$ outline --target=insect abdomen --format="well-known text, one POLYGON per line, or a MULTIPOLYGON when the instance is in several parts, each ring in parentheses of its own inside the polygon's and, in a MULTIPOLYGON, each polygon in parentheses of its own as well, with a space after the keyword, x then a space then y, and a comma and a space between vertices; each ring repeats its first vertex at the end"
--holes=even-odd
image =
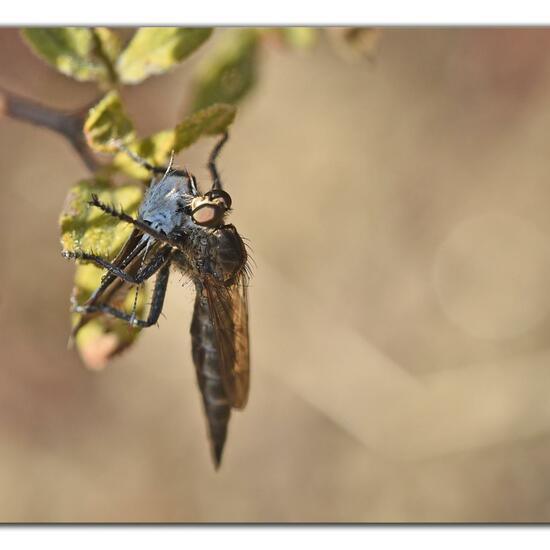
POLYGON ((214 461, 217 469, 220 465, 224 444, 226 439, 231 407, 224 388, 220 370, 220 359, 216 344, 214 328, 211 320, 208 303, 197 288, 197 294, 193 318, 191 326, 192 346, 192 353, 207 419, 214 461))

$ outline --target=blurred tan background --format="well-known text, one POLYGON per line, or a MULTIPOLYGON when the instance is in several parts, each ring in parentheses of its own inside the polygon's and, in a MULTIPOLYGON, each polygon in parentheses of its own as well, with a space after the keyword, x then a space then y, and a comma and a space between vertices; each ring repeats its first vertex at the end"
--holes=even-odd
MULTIPOLYGON (((178 275, 172 278, 161 328, 146 330, 136 346, 99 374, 85 370, 74 351, 67 351, 72 265, 61 258, 56 220, 69 185, 88 173, 66 142, 49 132, 9 120, 0 120, 0 251, 0 521, 8 522, 205 522, 441 522, 546 522, 550 515, 550 30, 494 29, 412 30, 385 30, 374 63, 345 62, 324 40, 310 54, 265 49, 259 85, 241 108, 219 165, 235 206, 232 221, 252 243, 256 265, 251 286, 252 387, 248 409, 233 416, 222 469, 216 474, 210 463, 205 424, 191 360, 189 330, 193 296, 178 275)), ((76 109, 97 97, 94 88, 59 76, 32 56, 13 29, 0 29, 0 86, 53 106, 76 109)), ((128 108, 143 135, 172 125, 180 119, 192 66, 200 54, 174 72, 125 91, 128 108)), ((205 182, 209 140, 205 140, 177 158, 205 182)))

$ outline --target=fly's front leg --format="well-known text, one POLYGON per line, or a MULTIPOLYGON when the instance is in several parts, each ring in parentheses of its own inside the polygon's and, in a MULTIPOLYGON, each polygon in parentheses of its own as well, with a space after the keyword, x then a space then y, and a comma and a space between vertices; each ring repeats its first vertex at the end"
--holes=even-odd
POLYGON ((155 166, 151 164, 146 160, 136 153, 132 151, 125 145, 119 141, 114 141, 113 144, 119 151, 123 152, 127 155, 134 161, 146 169, 155 174, 161 175, 166 173, 168 167, 161 167, 155 166))
POLYGON ((163 242, 179 249, 183 249, 182 243, 169 237, 169 236, 154 229, 148 224, 125 213, 117 210, 113 207, 105 204, 100 201, 97 195, 92 194, 91 199, 89 204, 98 208, 104 212, 120 220, 133 225, 144 233, 148 234, 160 242, 163 242))
POLYGON ((105 304, 74 306, 73 311, 77 313, 85 314, 94 313, 103 313, 128 322, 133 326, 138 327, 145 328, 156 324, 162 310, 168 282, 170 263, 166 262, 158 273, 153 292, 152 300, 147 320, 136 319, 134 315, 129 314, 121 310, 105 304))
MULTIPOLYGON (((115 142, 114 144, 118 149, 126 154, 135 162, 144 168, 156 175, 166 175, 171 170, 173 159, 173 152, 169 165, 165 167, 155 166, 150 163, 145 159, 130 149, 120 142, 115 142)), ((178 175, 184 176, 188 177, 189 175, 186 170, 173 170, 172 172, 178 175)))
MULTIPOLYGON (((94 291, 88 300, 88 302, 92 302, 96 300, 117 278, 112 272, 108 271, 103 275, 100 286, 94 291)), ((146 246, 146 243, 142 242, 140 245, 136 246, 128 256, 122 260, 119 267, 123 269, 129 265, 134 259, 137 256, 141 253, 146 246)))
POLYGON ((167 247, 158 253, 150 262, 137 272, 135 276, 127 273, 122 269, 108 261, 96 255, 80 251, 71 252, 67 251, 62 252, 63 256, 68 259, 78 259, 86 261, 90 261, 101 267, 107 269, 109 273, 131 284, 140 284, 153 275, 166 261, 171 249, 167 247))

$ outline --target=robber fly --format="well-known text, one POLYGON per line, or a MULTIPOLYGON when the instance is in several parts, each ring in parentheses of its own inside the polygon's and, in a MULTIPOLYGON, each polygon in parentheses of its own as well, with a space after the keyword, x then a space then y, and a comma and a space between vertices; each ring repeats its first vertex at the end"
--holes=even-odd
POLYGON ((62 252, 66 258, 92 262, 106 270, 100 285, 83 305, 73 303, 73 311, 81 313, 81 319, 73 331, 73 336, 93 317, 103 314, 124 320, 135 327, 147 327, 156 324, 162 311, 171 265, 181 271, 194 283, 196 295, 191 326, 192 354, 207 420, 213 460, 217 469, 220 465, 231 409, 242 409, 246 405, 249 387, 249 359, 247 285, 249 275, 246 246, 234 226, 225 222, 226 215, 231 208, 231 196, 223 189, 215 162, 228 137, 227 132, 212 150, 208 165, 212 180, 211 189, 204 194, 199 191, 195 177, 186 170, 173 169, 171 159, 169 167, 155 167, 123 146, 119 147, 154 175, 135 218, 99 201, 98 196, 92 195, 90 205, 135 227, 127 241, 112 262, 93 254, 82 251, 62 252), (136 318, 135 305, 131 314, 117 308, 132 285, 139 285, 156 274, 156 278, 147 318, 136 318))

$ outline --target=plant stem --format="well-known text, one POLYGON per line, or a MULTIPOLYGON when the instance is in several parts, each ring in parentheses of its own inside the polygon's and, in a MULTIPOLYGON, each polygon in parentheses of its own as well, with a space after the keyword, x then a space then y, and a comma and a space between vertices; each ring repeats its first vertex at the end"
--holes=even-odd
POLYGON ((82 129, 86 110, 81 110, 71 113, 65 112, 45 106, 7 91, 0 89, 0 113, 11 118, 47 128, 64 136, 71 144, 89 170, 94 173, 100 166, 86 142, 82 129))

